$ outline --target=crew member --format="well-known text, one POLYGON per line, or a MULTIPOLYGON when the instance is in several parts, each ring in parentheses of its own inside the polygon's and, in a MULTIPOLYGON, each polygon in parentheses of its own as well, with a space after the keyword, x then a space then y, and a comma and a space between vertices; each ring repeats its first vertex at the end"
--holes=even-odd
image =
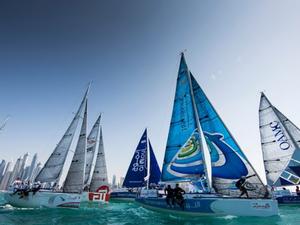
POLYGON ((242 192, 241 193, 239 197, 242 197, 245 193, 248 199, 249 197, 246 187, 245 186, 245 185, 247 177, 243 176, 235 183, 237 184, 235 184, 237 188, 240 188, 238 189, 242 192))
POLYGON ((174 196, 177 204, 183 209, 184 209, 184 199, 183 194, 184 196, 185 192, 181 187, 180 189, 179 184, 176 184, 176 186, 174 190, 174 196))
POLYGON ((168 206, 173 207, 174 205, 174 190, 170 187, 172 186, 168 185, 167 188, 164 189, 164 192, 166 196, 166 201, 168 206))

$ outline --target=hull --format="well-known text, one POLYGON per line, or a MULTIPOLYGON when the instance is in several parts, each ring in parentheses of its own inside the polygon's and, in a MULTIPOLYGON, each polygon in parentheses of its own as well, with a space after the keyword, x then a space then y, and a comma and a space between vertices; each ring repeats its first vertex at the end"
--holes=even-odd
POLYGON ((284 196, 276 197, 276 201, 277 200, 279 205, 300 205, 300 196, 296 196, 290 195, 288 196, 284 196))
POLYGON ((63 193, 48 191, 39 191, 34 194, 31 191, 28 195, 21 198, 19 194, 14 194, 8 191, 4 193, 4 197, 7 203, 15 207, 26 208, 69 208, 92 207, 96 207, 104 203, 108 202, 109 198, 109 194, 106 193, 106 191, 98 192, 92 193, 94 192, 84 192, 80 194, 76 193, 63 193))
POLYGON ((110 195, 110 200, 113 202, 134 202, 136 197, 137 197, 137 193, 136 192, 120 191, 121 192, 116 191, 118 192, 112 192, 110 195))
POLYGON ((195 216, 210 215, 222 215, 245 216, 253 216, 262 217, 273 216, 278 215, 278 205, 276 200, 270 199, 250 199, 236 198, 214 197, 209 197, 187 198, 184 201, 184 207, 183 209, 177 205, 171 207, 167 205, 166 198, 154 198, 140 197, 136 198, 136 202, 142 206, 151 210, 153 210, 172 214, 181 215, 191 215, 195 216))

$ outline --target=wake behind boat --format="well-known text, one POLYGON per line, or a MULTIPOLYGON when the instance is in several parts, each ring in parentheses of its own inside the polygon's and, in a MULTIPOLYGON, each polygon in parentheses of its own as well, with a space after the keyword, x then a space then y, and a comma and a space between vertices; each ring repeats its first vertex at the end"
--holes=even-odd
MULTIPOLYGON (((277 201, 270 198, 267 189, 254 169, 221 119, 197 82, 188 69, 185 60, 183 52, 182 54, 179 69, 174 103, 168 138, 163 165, 161 181, 170 183, 189 182, 199 181, 200 177, 205 177, 207 185, 205 194, 184 194, 178 204, 177 194, 165 197, 160 197, 154 193, 151 196, 142 194, 135 200, 140 204, 146 208, 159 211, 177 214, 186 214, 196 216, 205 214, 216 215, 259 216, 263 217, 277 215, 278 211, 277 201), (238 198, 242 194, 249 195, 249 198, 238 198)), ((177 191, 182 192, 181 187, 176 187, 177 191)))
POLYGON ((112 201, 120 201, 124 202, 130 201, 134 201, 138 194, 142 188, 148 188, 155 187, 158 183, 160 179, 161 173, 151 144, 149 139, 147 135, 147 129, 145 129, 135 151, 128 169, 124 180, 122 185, 122 189, 118 189, 113 191, 110 196, 112 201))
POLYGON ((49 208, 62 207, 72 208, 85 207, 96 207, 104 203, 109 201, 109 191, 107 179, 107 175, 100 122, 100 115, 98 118, 88 138, 87 137, 87 95, 89 90, 89 86, 80 105, 80 106, 67 130, 40 172, 36 177, 33 185, 28 181, 16 181, 4 195, 5 200, 12 206, 30 208, 36 208, 45 207, 49 208), (63 186, 62 190, 57 187, 59 183, 68 153, 69 153, 71 144, 79 122, 80 118, 83 118, 80 133, 74 155, 63 186), (97 153, 96 148, 98 142, 99 130, 100 132, 100 139, 97 153), (94 157, 97 154, 95 167, 93 167, 94 157))

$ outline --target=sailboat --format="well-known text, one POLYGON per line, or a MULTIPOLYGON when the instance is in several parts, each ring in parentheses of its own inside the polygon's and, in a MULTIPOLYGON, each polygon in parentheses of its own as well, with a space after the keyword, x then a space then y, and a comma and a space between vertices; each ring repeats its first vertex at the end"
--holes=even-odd
POLYGON ((205 178, 207 184, 206 193, 188 194, 184 195, 183 207, 176 204, 172 206, 168 205, 165 197, 154 197, 140 196, 135 200, 144 207, 149 209, 171 213, 178 215, 183 214, 198 216, 205 214, 218 215, 255 216, 272 216, 278 214, 278 208, 277 201, 269 198, 267 189, 239 146, 227 128, 188 68, 185 59, 184 54, 182 53, 179 67, 176 90, 171 121, 163 165, 161 181, 168 183, 191 183, 200 179, 205 178), (239 198, 240 193, 235 184, 243 176, 248 178, 245 184, 250 198, 239 198))
POLYGON ((141 137, 133 156, 122 185, 122 189, 119 189, 112 192, 110 196, 111 200, 116 201, 134 201, 138 193, 143 187, 148 189, 157 185, 160 179, 161 173, 160 169, 157 162, 150 140, 147 136, 147 129, 145 129, 141 137))
MULTIPOLYGON (((12 187, 4 196, 7 202, 12 206, 30 208, 38 208, 42 207, 53 208, 59 207, 72 208, 77 208, 83 206, 90 206, 94 207, 108 201, 109 198, 108 187, 97 187, 97 189, 85 190, 86 163, 87 141, 87 97, 89 90, 89 86, 86 91, 83 99, 72 121, 67 130, 58 144, 35 179, 35 185, 42 184, 41 188, 39 187, 27 188, 26 194, 23 192, 18 192, 15 187, 12 187), (59 190, 58 187, 68 153, 69 153, 70 149, 80 118, 83 118, 80 133, 75 151, 62 190, 59 190)), ((97 181, 94 186, 99 183, 97 181)))
POLYGON ((278 201, 279 204, 300 204, 300 196, 293 195, 287 190, 280 190, 280 187, 285 186, 292 186, 300 184, 300 131, 298 127, 294 124, 282 113, 274 106, 271 103, 264 93, 261 93, 259 112, 259 123, 262 149, 265 169, 267 180, 267 184, 272 187, 274 196, 278 201))

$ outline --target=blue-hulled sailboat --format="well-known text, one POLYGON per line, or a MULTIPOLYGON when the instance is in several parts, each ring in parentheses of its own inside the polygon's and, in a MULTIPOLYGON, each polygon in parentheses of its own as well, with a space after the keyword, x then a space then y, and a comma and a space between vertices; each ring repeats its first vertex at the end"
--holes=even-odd
POLYGON ((185 194, 183 207, 176 204, 172 206, 168 205, 165 197, 151 196, 140 196, 135 200, 143 206, 149 209, 171 213, 180 214, 185 214, 197 216, 205 214, 210 214, 246 216, 272 216, 278 214, 278 210, 277 201, 270 199, 267 189, 256 172, 219 116, 188 68, 182 52, 179 69, 171 122, 170 125, 162 172, 161 181, 168 183, 193 182, 205 177, 207 185, 206 193, 198 194, 185 194), (250 198, 239 198, 240 192, 236 186, 236 181, 242 177, 246 177, 247 181, 244 184, 248 191, 250 198))
POLYGON ((288 189, 284 190, 281 188, 284 186, 291 186, 300 185, 300 129, 295 125, 271 103, 264 93, 261 94, 259 113, 259 120, 262 150, 266 175, 267 179, 267 184, 272 187, 274 196, 278 201, 279 204, 300 204, 300 196, 296 194, 292 194, 288 189))
POLYGON ((143 188, 150 188, 156 186, 160 180, 161 172, 159 167, 150 141, 147 136, 147 129, 145 129, 136 149, 133 156, 126 175, 122 185, 122 189, 115 190, 111 193, 110 198, 113 201, 134 201, 139 191, 143 188))

